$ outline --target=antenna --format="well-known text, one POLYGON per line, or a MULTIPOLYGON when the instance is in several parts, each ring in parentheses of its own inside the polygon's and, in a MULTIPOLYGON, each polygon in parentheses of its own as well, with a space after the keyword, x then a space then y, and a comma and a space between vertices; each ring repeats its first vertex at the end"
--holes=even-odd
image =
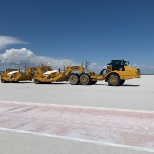
POLYGON ((65 72, 65 62, 63 60, 63 64, 64 70, 65 72))
POLYGON ((25 64, 25 72, 26 70, 26 62, 25 64))
POLYGON ((86 67, 87 60, 85 58, 82 63, 82 67, 85 66, 86 67))
POLYGON ((19 73, 20 71, 20 64, 18 65, 19 67, 19 73))

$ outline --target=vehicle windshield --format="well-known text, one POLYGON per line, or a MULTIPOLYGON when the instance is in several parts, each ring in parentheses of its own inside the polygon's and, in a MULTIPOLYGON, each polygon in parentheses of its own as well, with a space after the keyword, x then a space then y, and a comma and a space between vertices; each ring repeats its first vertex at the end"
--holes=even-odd
POLYGON ((129 61, 121 60, 112 60, 111 63, 107 64, 109 65, 116 66, 125 66, 129 65, 129 61))

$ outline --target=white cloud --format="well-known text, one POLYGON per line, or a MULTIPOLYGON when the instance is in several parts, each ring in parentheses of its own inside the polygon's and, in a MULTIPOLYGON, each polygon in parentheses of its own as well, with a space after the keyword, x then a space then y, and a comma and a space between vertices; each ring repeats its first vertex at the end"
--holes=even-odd
POLYGON ((141 70, 141 74, 154 74, 154 66, 152 65, 138 65, 137 68, 139 68, 141 70))
POLYGON ((19 38, 8 36, 0 36, 0 49, 2 49, 8 46, 8 45, 17 44, 27 44, 27 42, 25 42, 19 39, 19 38))
POLYGON ((95 62, 94 63, 93 61, 92 66, 97 66, 99 64, 95 62))
POLYGON ((135 64, 131 66, 134 67, 141 69, 153 69, 154 71, 154 66, 152 65, 142 65, 144 64, 140 65, 135 64))
POLYGON ((19 64, 20 66, 24 68, 24 64, 26 63, 28 67, 32 67, 37 66, 43 63, 45 65, 49 65, 53 67, 54 68, 62 68, 65 63, 65 66, 74 65, 78 64, 77 63, 69 59, 58 59, 50 57, 40 56, 35 55, 33 52, 25 48, 20 48, 22 49, 11 49, 7 50, 2 54, 0 54, 0 66, 7 67, 14 67, 18 65, 19 64))
MULTIPOLYGON (((63 69, 63 66, 78 65, 82 64, 80 63, 78 63, 70 59, 59 59, 51 57, 44 56, 40 56, 36 55, 31 51, 25 48, 20 48, 22 49, 9 49, 4 52, 5 53, 0 54, 0 70, 2 70, 8 67, 13 68, 17 68, 20 64, 20 68, 24 69, 24 65, 26 62, 28 68, 29 67, 34 67, 39 65, 43 63, 43 64, 52 66, 54 70, 55 69, 59 68, 63 69)), ((154 67, 152 64, 151 66, 147 65, 139 65, 135 64, 131 66, 134 67, 135 67, 140 69, 142 74, 154 74, 154 67)), ((101 64, 95 62, 91 62, 89 69, 89 70, 94 71, 94 72, 99 74, 102 69, 106 68, 106 66, 100 65, 101 64)))

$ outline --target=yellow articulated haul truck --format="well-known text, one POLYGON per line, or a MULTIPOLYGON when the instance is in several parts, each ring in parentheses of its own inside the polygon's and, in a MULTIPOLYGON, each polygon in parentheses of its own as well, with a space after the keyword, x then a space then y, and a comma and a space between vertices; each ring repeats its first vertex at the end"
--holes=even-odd
POLYGON ((141 77, 140 72, 140 70, 136 68, 129 66, 129 61, 121 60, 111 60, 111 63, 107 64, 107 69, 104 69, 99 73, 104 76, 105 81, 111 86, 118 86, 122 85, 125 81, 126 80, 135 78, 139 78, 141 77), (106 72, 104 75, 104 71, 106 72))
POLYGON ((1 82, 4 83, 13 82, 11 83, 16 83, 20 81, 32 80, 35 73, 36 69, 35 67, 31 68, 27 68, 26 71, 22 72, 18 69, 6 69, 1 75, 1 82))
POLYGON ((125 81, 126 80, 136 78, 140 78, 140 70, 133 67, 129 66, 128 62, 123 60, 112 60, 111 63, 108 64, 106 69, 104 69, 99 73, 101 74, 97 74, 92 71, 89 71, 86 66, 84 69, 83 65, 79 66, 68 66, 65 71, 55 70, 51 70, 53 69, 49 66, 42 65, 41 67, 37 68, 36 72, 34 76, 34 81, 36 84, 41 83, 61 82, 62 81, 69 81, 71 85, 79 85, 77 84, 84 85, 90 85, 94 84, 99 80, 105 80, 111 86, 118 86, 122 85, 125 81))

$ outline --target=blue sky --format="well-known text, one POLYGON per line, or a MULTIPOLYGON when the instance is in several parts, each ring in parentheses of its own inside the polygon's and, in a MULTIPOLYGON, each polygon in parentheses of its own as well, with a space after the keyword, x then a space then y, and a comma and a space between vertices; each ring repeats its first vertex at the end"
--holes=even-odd
POLYGON ((101 67, 106 65, 112 59, 122 59, 129 60, 132 65, 141 68, 142 72, 149 73, 154 73, 154 4, 154 0, 75 0, 17 0, 1 0, 0 3, 0 67, 1 69, 5 67, 8 62, 10 66, 14 62, 20 63, 24 61, 32 63, 32 59, 28 61, 28 52, 38 63, 47 60, 49 64, 55 64, 55 66, 61 65, 63 60, 67 64, 76 64, 81 63, 86 60, 91 62, 97 70, 101 70, 101 67), (50 59, 53 62, 49 63, 50 59))

